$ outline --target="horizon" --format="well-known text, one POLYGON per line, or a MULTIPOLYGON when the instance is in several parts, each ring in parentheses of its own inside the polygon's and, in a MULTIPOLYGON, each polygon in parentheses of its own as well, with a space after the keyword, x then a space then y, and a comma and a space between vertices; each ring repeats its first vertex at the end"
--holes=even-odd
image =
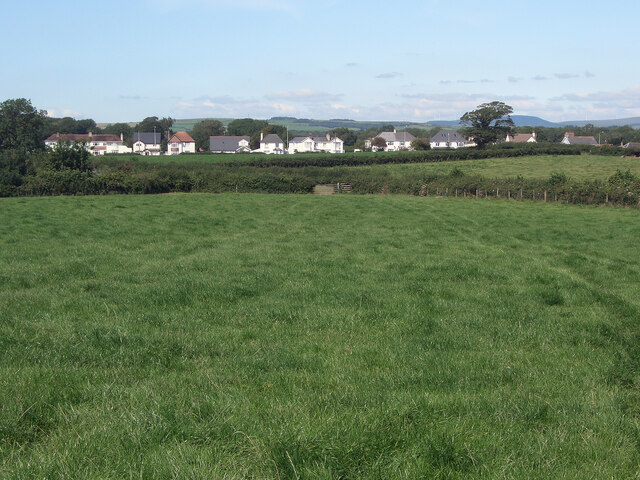
POLYGON ((402 122, 427 123, 453 121, 480 104, 496 100, 512 105, 515 115, 535 116, 555 123, 640 117, 640 66, 633 62, 637 50, 632 38, 640 5, 614 0, 606 9, 617 14, 609 21, 577 0, 568 0, 560 4, 545 0, 520 8, 501 0, 479 5, 471 0, 462 0, 453 7, 440 0, 398 2, 391 15, 383 2, 355 0, 345 5, 334 0, 321 3, 310 0, 136 0, 84 5, 79 10, 73 0, 37 1, 9 4, 5 9, 6 19, 28 18, 33 33, 25 36, 21 21, 8 21, 0 34, 0 40, 13 47, 5 53, 9 70, 0 79, 0 90, 6 98, 29 98, 35 107, 55 117, 93 118, 97 123, 129 122, 151 116, 178 118, 269 118, 281 116, 315 119, 348 119, 385 122, 384 118, 403 118, 402 122))

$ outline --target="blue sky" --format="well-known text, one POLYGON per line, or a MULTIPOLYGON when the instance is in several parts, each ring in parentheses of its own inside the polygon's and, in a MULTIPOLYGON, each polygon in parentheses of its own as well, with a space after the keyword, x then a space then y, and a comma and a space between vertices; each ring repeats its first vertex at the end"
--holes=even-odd
POLYGON ((27 0, 3 6, 0 35, 5 69, 0 78, 0 100, 21 97, 31 98, 33 105, 55 116, 67 115, 104 122, 135 121, 153 115, 178 118, 295 116, 309 118, 352 118, 358 120, 398 120, 421 121, 455 119, 484 101, 501 100, 513 106, 516 114, 536 115, 551 120, 589 120, 640 116, 640 64, 638 57, 637 21, 640 16, 640 3, 635 0, 612 0, 608 2, 488 0, 482 1, 398 0, 394 2, 351 0, 136 0, 120 1, 27 0))

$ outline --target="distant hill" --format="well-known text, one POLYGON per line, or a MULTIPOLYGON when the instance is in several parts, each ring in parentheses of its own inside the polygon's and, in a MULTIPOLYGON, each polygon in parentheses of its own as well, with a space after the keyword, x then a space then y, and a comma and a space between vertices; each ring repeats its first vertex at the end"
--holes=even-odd
POLYGON ((608 120, 597 120, 575 121, 570 121, 558 123, 555 125, 560 126, 583 126, 589 124, 591 124, 597 127, 632 126, 630 127, 640 128, 640 117, 631 117, 627 118, 608 120))

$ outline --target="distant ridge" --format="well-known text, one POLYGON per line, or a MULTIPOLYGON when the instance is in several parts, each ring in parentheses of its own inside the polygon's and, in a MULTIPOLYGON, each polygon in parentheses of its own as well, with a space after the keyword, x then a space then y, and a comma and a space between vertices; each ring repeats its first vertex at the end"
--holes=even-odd
MULTIPOLYGON (((535 116, 519 115, 510 115, 516 126, 545 127, 556 128, 568 126, 583 126, 589 124, 599 127, 629 126, 639 128, 640 126, 640 117, 632 117, 620 119, 602 120, 571 121, 551 122, 535 116)), ((460 125, 458 120, 445 121, 433 120, 428 123, 433 125, 450 126, 460 125)))

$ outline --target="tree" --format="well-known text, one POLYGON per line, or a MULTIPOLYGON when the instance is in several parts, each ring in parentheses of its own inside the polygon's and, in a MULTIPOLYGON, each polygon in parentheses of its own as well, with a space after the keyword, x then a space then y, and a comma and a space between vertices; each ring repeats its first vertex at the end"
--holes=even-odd
POLYGON ((333 129, 330 133, 332 136, 340 138, 344 143, 345 146, 352 146, 356 144, 357 138, 356 134, 348 128, 344 127, 340 127, 333 129))
POLYGON ((224 135, 225 131, 224 125, 219 120, 204 120, 194 125, 191 134, 196 143, 196 151, 202 150, 209 151, 209 137, 212 136, 224 135))
POLYGON ((30 100, 21 98, 3 101, 0 105, 0 151, 14 150, 18 150, 27 153, 45 149, 42 140, 42 133, 46 112, 38 110, 32 106, 30 100))
POLYGON ((48 155, 44 163, 49 169, 58 171, 68 169, 86 172, 90 170, 90 154, 84 143, 80 142, 72 143, 66 142, 59 142, 48 155))
POLYGON ((150 133, 155 131, 161 133, 161 138, 166 142, 168 139, 168 133, 171 128, 173 124, 173 119, 169 117, 160 119, 155 116, 145 118, 142 122, 138 123, 134 129, 135 132, 145 132, 150 133))
POLYGON ((460 123, 469 125, 464 131, 467 136, 472 137, 478 148, 483 148, 487 145, 496 141, 500 138, 505 138, 507 134, 512 134, 514 125, 510 115, 513 111, 512 107, 503 103, 504 102, 495 101, 490 103, 485 103, 478 106, 476 110, 465 113, 460 119, 460 123))
POLYGON ((253 136, 257 132, 259 132, 269 126, 268 122, 263 120, 257 120, 249 118, 239 119, 234 120, 227 125, 227 131, 228 135, 237 136, 253 136))
POLYGON ((415 150, 419 151, 428 150, 431 148, 430 143, 430 139, 428 138, 415 138, 411 143, 411 147, 415 150))
POLYGON ((387 147, 387 143, 385 139, 379 136, 374 138, 373 139, 371 143, 372 147, 376 147, 379 150, 383 150, 387 147))
POLYGON ((133 132, 133 128, 127 123, 115 123, 109 125, 103 129, 103 133, 115 135, 119 136, 122 134, 126 144, 131 148, 131 144, 133 132))

